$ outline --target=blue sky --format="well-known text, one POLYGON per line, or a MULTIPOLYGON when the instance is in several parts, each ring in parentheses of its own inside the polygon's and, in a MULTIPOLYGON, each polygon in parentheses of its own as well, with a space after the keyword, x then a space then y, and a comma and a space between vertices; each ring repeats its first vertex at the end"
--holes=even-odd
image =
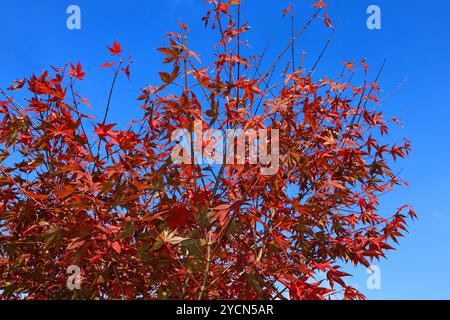
MULTIPOLYGON (((390 253, 387 260, 380 263, 383 289, 370 291, 366 287, 367 273, 362 269, 352 270, 355 275, 351 282, 371 299, 450 299, 450 153, 449 149, 450 97, 449 75, 450 67, 450 2, 446 0, 425 1, 389 0, 330 0, 329 15, 337 29, 327 52, 315 74, 318 77, 335 75, 342 68, 341 61, 359 61, 364 57, 375 70, 386 57, 387 63, 380 81, 386 95, 407 77, 405 85, 381 106, 388 116, 400 116, 405 127, 394 130, 392 134, 399 138, 406 135, 413 143, 413 152, 408 160, 399 162, 396 167, 411 186, 400 189, 384 198, 382 208, 388 214, 404 203, 413 204, 420 218, 410 225, 410 234, 400 242, 397 250, 390 253), (371 30, 366 29, 366 8, 372 4, 379 5, 382 11, 382 30, 371 30)), ((161 55, 153 50, 164 45, 163 38, 168 31, 178 31, 178 20, 185 22, 192 28, 190 46, 206 58, 212 43, 204 31, 200 19, 204 10, 200 0, 140 0, 117 1, 62 0, 22 1, 13 0, 2 2, 0 14, 0 87, 5 88, 14 80, 45 69, 50 65, 61 66, 70 61, 81 61, 88 76, 78 90, 90 100, 97 115, 102 115, 111 79, 111 73, 98 67, 110 57, 104 47, 117 39, 136 61, 132 69, 132 80, 120 79, 112 104, 111 122, 126 123, 140 113, 137 101, 138 89, 149 83, 158 84, 161 55), (66 27, 66 8, 72 4, 79 5, 82 11, 82 29, 69 31, 66 27)), ((259 54, 270 40, 267 61, 272 61, 289 40, 289 20, 281 18, 281 10, 291 2, 284 0, 243 0, 243 14, 253 29, 246 35, 251 45, 250 53, 259 54)), ((306 64, 313 64, 327 38, 329 29, 318 23, 300 39, 296 52, 307 51, 306 64)), ((306 0, 292 0, 296 5, 297 23, 299 28, 312 11, 306 0)))

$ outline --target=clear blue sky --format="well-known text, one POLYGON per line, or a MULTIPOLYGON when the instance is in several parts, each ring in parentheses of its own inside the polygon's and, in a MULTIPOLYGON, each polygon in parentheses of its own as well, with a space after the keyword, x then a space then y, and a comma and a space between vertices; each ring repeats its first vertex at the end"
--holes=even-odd
MULTIPOLYGON (((405 126, 391 133, 396 137, 407 136, 413 143, 413 151, 409 159, 398 163, 396 167, 409 182, 411 187, 401 189, 383 199, 383 210, 390 212, 405 202, 416 206, 419 220, 410 225, 410 233, 380 266, 382 271, 382 290, 370 291, 366 289, 366 270, 354 270, 355 277, 350 281, 371 299, 450 299, 450 143, 450 80, 450 2, 446 0, 427 1, 423 0, 330 0, 329 14, 337 30, 324 59, 316 72, 316 76, 335 75, 341 67, 339 62, 366 59, 375 70, 386 57, 388 61, 380 83, 387 94, 408 76, 406 84, 393 96, 383 103, 382 109, 390 116, 403 115, 401 119, 405 126), (382 12, 382 30, 371 31, 366 28, 366 8, 371 4, 380 5, 382 12)), ((101 116, 112 74, 97 67, 109 58, 104 46, 116 39, 122 43, 123 48, 134 56, 136 62, 133 67, 131 82, 121 79, 112 104, 111 122, 127 123, 133 116, 139 115, 139 105, 135 100, 139 89, 149 83, 157 84, 161 55, 153 50, 163 45, 163 38, 168 31, 178 31, 178 19, 192 26, 191 47, 206 57, 211 45, 199 20, 203 13, 202 0, 130 0, 126 1, 58 0, 24 1, 2 1, 0 13, 0 87, 5 88, 14 80, 44 69, 50 65, 61 66, 67 62, 80 60, 88 74, 79 91, 92 102, 95 113, 101 116), (82 12, 82 30, 70 31, 66 28, 66 8, 71 4, 80 5, 82 12)), ((271 38, 267 61, 271 61, 288 40, 289 20, 281 18, 281 10, 290 3, 285 0, 243 0, 243 14, 252 27, 248 37, 256 56, 271 38)), ((307 51, 306 63, 313 64, 327 37, 328 30, 320 23, 304 36, 297 47, 298 52, 307 51)), ((311 12, 307 0, 292 0, 297 4, 298 27, 311 12)))

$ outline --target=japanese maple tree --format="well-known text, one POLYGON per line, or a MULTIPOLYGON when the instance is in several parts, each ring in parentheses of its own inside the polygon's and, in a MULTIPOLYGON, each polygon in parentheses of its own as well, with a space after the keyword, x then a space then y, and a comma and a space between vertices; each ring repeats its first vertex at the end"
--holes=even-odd
MULTIPOLYGON (((105 113, 95 117, 81 113, 80 106, 89 102, 75 88, 86 76, 80 63, 50 70, 13 83, 8 91, 1 90, 0 115, 0 298, 13 299, 327 299, 335 298, 360 299, 365 297, 345 281, 348 274, 341 269, 346 264, 369 266, 372 260, 384 257, 404 231, 408 217, 415 217, 414 211, 407 205, 387 216, 379 212, 379 198, 403 182, 391 167, 393 160, 406 157, 411 147, 407 139, 393 145, 385 141, 390 125, 397 123, 398 119, 385 119, 380 109, 380 91, 377 76, 372 81, 366 61, 345 63, 339 75, 314 81, 313 76, 317 63, 308 70, 295 59, 294 45, 311 24, 319 22, 326 28, 334 28, 323 1, 313 4, 315 13, 293 36, 270 66, 262 70, 264 55, 249 58, 243 54, 245 43, 242 38, 249 29, 242 21, 240 0, 210 0, 204 19, 205 27, 218 35, 218 43, 211 47, 213 62, 204 64, 189 44, 189 27, 180 23, 180 33, 168 33, 168 45, 159 49, 169 70, 159 73, 162 84, 144 87, 137 98, 144 114, 123 129, 107 120, 117 76, 130 77, 131 58, 125 56, 118 41, 108 48, 113 60, 101 66, 113 72, 112 87, 104 89, 109 98, 105 113), (185 129, 192 133, 195 121, 200 121, 204 129, 266 129, 279 131, 279 169, 272 175, 262 175, 262 164, 242 163, 204 164, 174 163, 171 156, 175 146, 172 136, 176 130, 185 129), (67 267, 77 265, 82 271, 81 289, 71 291, 67 287, 67 267), (351 83, 355 72, 366 76, 362 84, 351 83), (93 121, 96 125, 91 131, 88 123, 93 121)), ((293 12, 288 8, 282 12, 287 16, 293 12)), ((199 151, 192 148, 191 159, 199 151)))

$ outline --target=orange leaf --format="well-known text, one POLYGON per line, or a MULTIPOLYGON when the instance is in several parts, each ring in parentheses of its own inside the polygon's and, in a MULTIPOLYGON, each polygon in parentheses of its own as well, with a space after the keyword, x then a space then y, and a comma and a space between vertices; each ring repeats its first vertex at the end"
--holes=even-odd
POLYGON ((113 248, 119 255, 121 252, 121 250, 122 248, 119 242, 115 241, 117 242, 113 242, 111 245, 112 250, 113 248))

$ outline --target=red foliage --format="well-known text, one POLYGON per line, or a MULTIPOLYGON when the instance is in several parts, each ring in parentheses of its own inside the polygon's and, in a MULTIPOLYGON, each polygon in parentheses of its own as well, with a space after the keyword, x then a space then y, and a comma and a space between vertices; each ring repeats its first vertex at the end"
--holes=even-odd
MULTIPOLYGON (((368 266, 372 260, 381 258, 392 248, 387 242, 397 240, 406 229, 406 209, 413 218, 414 210, 404 206, 391 217, 384 217, 378 212, 380 196, 403 182, 389 167, 394 159, 406 157, 410 148, 408 140, 392 146, 383 141, 390 125, 398 120, 386 120, 377 108, 380 100, 377 81, 359 86, 343 80, 358 70, 353 62, 345 63, 346 69, 335 78, 315 81, 307 70, 300 69, 282 73, 283 81, 270 84, 271 73, 282 64, 295 38, 265 73, 240 54, 240 36, 249 29, 236 21, 240 11, 239 0, 213 1, 204 21, 220 34, 214 63, 202 65, 196 53, 187 47, 188 26, 181 24, 183 35, 170 33, 168 46, 159 49, 171 70, 159 73, 163 84, 144 88, 138 98, 144 111, 143 117, 124 130, 107 121, 109 102, 104 116, 91 132, 86 125, 88 116, 80 112, 80 105, 88 102, 76 92, 75 85, 85 77, 81 64, 56 68, 25 80, 16 80, 9 90, 24 90, 25 100, 21 104, 1 90, 5 98, 0 104, 0 296, 7 299, 109 298, 258 299, 290 298, 295 299, 327 299, 335 296, 351 299, 364 298, 358 291, 347 285, 341 266, 345 263, 368 266), (191 129, 195 120, 200 120, 205 129, 277 129, 280 133, 280 168, 273 176, 261 175, 261 164, 225 164, 218 166, 173 163, 171 135, 178 129, 191 129), (84 274, 81 290, 70 291, 66 287, 67 267, 78 264, 84 274)), ((120 73, 130 76, 129 60, 123 58, 121 45, 116 42, 109 50, 118 60, 102 66, 114 70, 114 81, 120 73)), ((327 4, 318 0, 313 20, 327 4)), ((362 65, 366 75, 368 67, 363 60, 362 65)), ((325 24, 332 26, 326 13, 325 24)))

